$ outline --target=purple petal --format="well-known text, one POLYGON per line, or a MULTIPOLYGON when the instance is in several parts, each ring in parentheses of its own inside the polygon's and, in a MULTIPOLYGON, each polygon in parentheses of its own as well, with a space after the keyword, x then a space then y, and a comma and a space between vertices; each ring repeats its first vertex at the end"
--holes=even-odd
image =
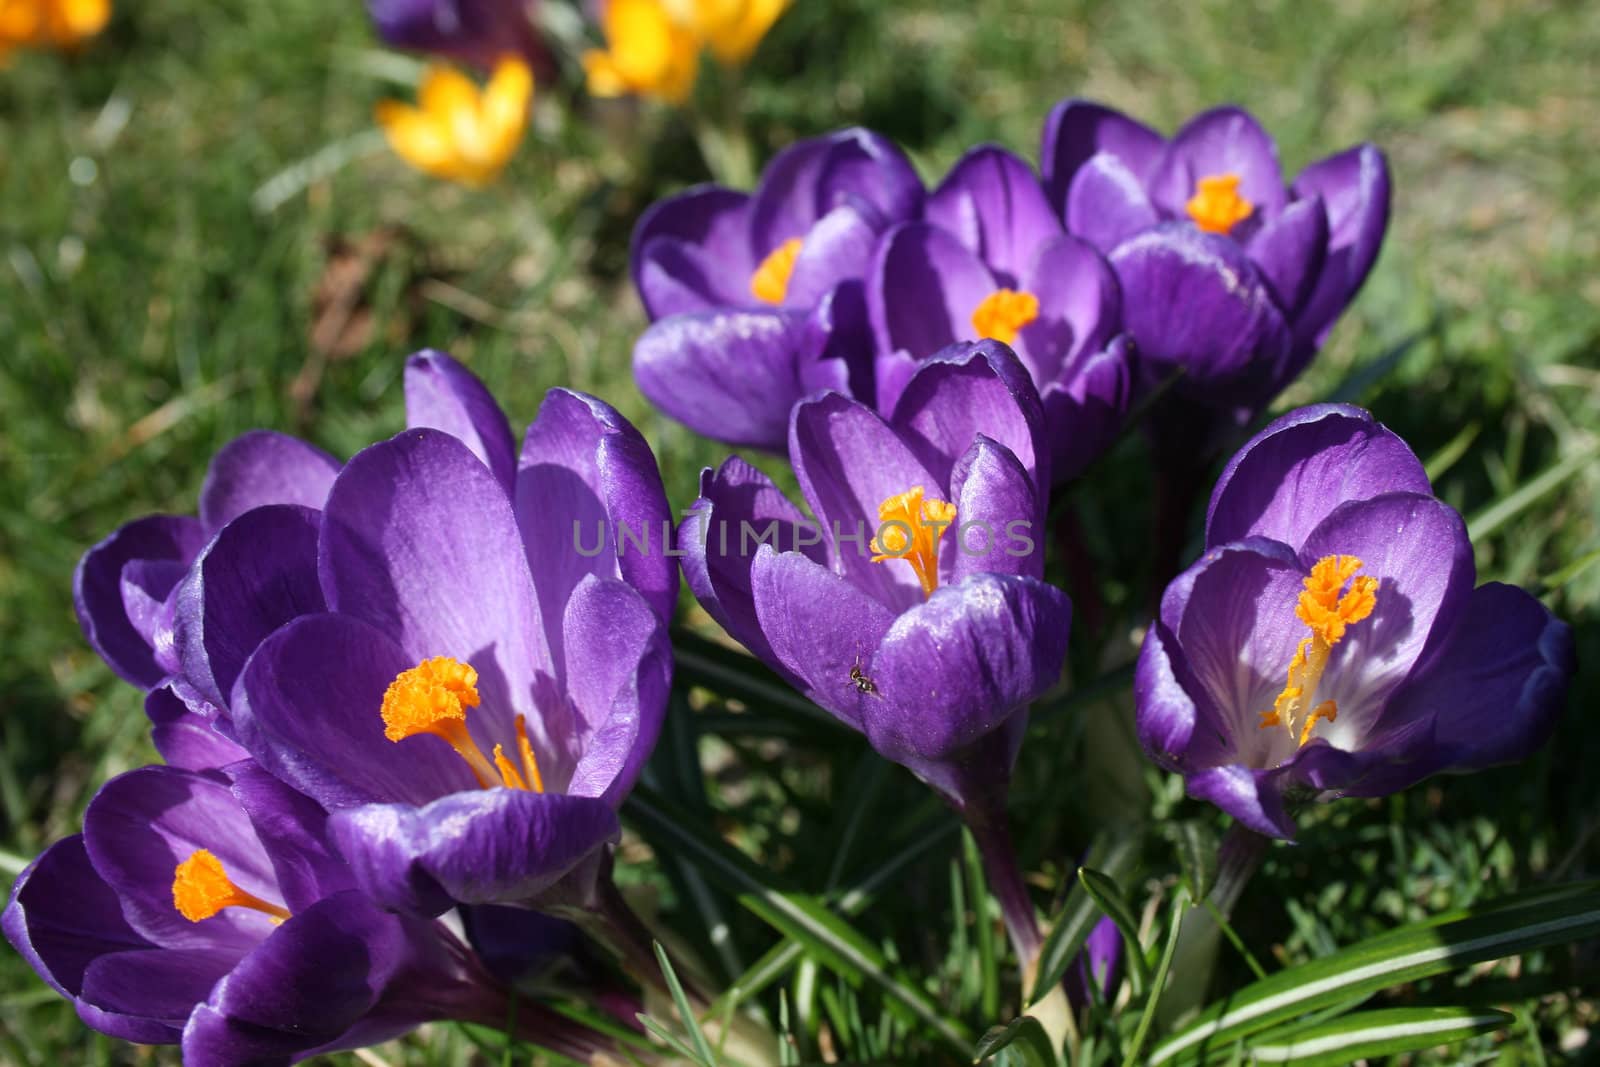
POLYGON ((120 587, 124 610, 133 629, 151 648, 157 664, 164 669, 172 669, 176 664, 176 654, 173 646, 174 606, 172 592, 187 570, 186 565, 175 560, 134 559, 122 568, 120 587))
POLYGON ((509 492, 513 484, 515 468, 515 450, 509 423, 491 393, 477 377, 446 353, 425 349, 407 359, 403 377, 408 429, 432 428, 450 434, 467 446, 509 492))
POLYGON ((1319 347, 1339 315, 1363 284, 1381 248, 1390 216, 1391 182, 1387 161, 1380 149, 1364 143, 1308 166, 1296 179, 1291 192, 1296 198, 1321 197, 1329 219, 1330 239, 1327 259, 1314 289, 1304 303, 1295 323, 1297 342, 1303 347, 1319 347))
POLYGON ((230 908, 197 924, 186 919, 173 904, 172 889, 176 867, 201 848, 218 857, 234 884, 267 901, 281 901, 270 860, 226 785, 209 776, 160 765, 127 772, 109 781, 89 804, 84 817, 84 840, 93 864, 120 899, 125 916, 134 928, 161 947, 242 950, 271 931, 268 916, 248 909, 230 908))
POLYGON ((781 152, 766 166, 749 208, 751 247, 762 256, 790 238, 804 237, 817 221, 842 204, 866 204, 890 223, 912 217, 921 209, 924 192, 912 166, 897 146, 879 135, 862 129, 844 129, 819 138, 800 141, 781 152))
POLYGON ((723 311, 667 317, 648 328, 635 344, 632 366, 639 389, 652 404, 696 432, 728 443, 782 451, 791 409, 806 392, 799 373, 812 339, 805 317, 795 312, 775 311, 723 311))
POLYGON ((946 532, 941 545, 944 580, 954 585, 970 574, 1002 573, 1042 579, 1043 563, 1042 498, 1032 474, 1008 448, 978 433, 968 453, 958 462, 952 477, 953 499, 957 506, 956 527, 946 532))
POLYGON ((1312 197, 1291 203, 1281 214, 1263 224, 1250 241, 1249 250, 1280 305, 1293 317, 1294 309, 1299 308, 1320 275, 1328 249, 1328 220, 1320 197, 1312 197))
POLYGON ((1086 100, 1066 99, 1055 105, 1044 123, 1040 158, 1045 188, 1052 202, 1060 210, 1066 205, 1068 190, 1081 167, 1098 153, 1105 153, 1117 159, 1143 183, 1149 179, 1166 143, 1155 131, 1110 108, 1086 100))
POLYGON ((870 544, 880 524, 878 509, 883 501, 921 485, 929 497, 936 497, 946 489, 918 460, 895 431, 867 407, 836 394, 824 394, 796 405, 790 429, 790 458, 800 485, 830 549, 830 564, 834 570, 896 611, 921 600, 921 589, 909 565, 901 561, 872 562, 870 544))
POLYGON ((1063 214, 1068 232, 1090 243, 1104 253, 1110 253, 1116 246, 1135 234, 1158 223, 1161 217, 1149 200, 1143 181, 1120 158, 1102 151, 1093 156, 1079 168, 1065 194, 1063 214))
POLYGON ((751 572, 754 602, 759 626, 778 664, 797 680, 804 695, 852 726, 860 727, 862 705, 871 698, 862 692, 858 676, 870 665, 873 654, 895 619, 888 609, 852 583, 797 552, 776 552, 766 545, 758 550, 751 572))
MULTIPOLYGON (((331 1047, 377 1005, 388 983, 408 964, 413 953, 407 943, 405 924, 352 892, 325 899, 298 913, 278 928, 232 970, 190 1020, 182 1038, 185 1064, 287 1063, 314 1049, 331 1047)), ((422 1022, 432 1014, 419 1008, 415 1021, 422 1022)))
POLYGON ((380 37, 393 47, 443 55, 488 67, 510 52, 537 64, 545 59, 545 51, 535 35, 523 5, 513 0, 367 0, 367 9, 380 37))
POLYGON ((233 519, 254 508, 271 504, 295 504, 320 510, 340 468, 339 462, 326 452, 296 438, 271 431, 259 430, 245 433, 220 449, 211 460, 199 496, 199 516, 208 533, 214 533, 233 519))
MULTIPOLYGON (((154 573, 150 563, 163 560, 186 568, 207 541, 202 522, 188 517, 153 515, 130 522, 87 551, 78 564, 73 581, 74 603, 80 623, 90 645, 121 678, 147 691, 160 682, 167 672, 156 660, 152 648, 128 616, 123 589, 123 572, 129 564, 139 561, 138 578, 149 579, 154 573)), ((153 597, 157 590, 147 588, 144 593, 153 597)), ((164 574, 170 578, 174 572, 165 569, 164 574)))
POLYGON ((863 725, 875 749, 891 759, 944 760, 999 727, 1057 681, 1065 659, 1072 604, 1060 590, 1034 579, 998 574, 972 574, 955 585, 941 586, 926 602, 896 618, 870 665, 878 693, 862 698, 863 725))
POLYGON ((1394 493, 1341 505, 1317 526, 1299 552, 1302 565, 1308 570, 1318 559, 1335 554, 1353 555, 1364 562, 1360 574, 1379 579, 1376 605, 1369 617, 1351 626, 1333 650, 1316 697, 1337 701, 1338 721, 1320 726, 1317 734, 1343 750, 1357 750, 1389 694, 1412 670, 1430 662, 1471 595, 1474 579, 1473 554, 1462 519, 1451 507, 1427 495, 1394 493))
POLYGON ((1445 647, 1427 670, 1408 679, 1390 701, 1379 724, 1381 735, 1402 731, 1412 723, 1428 722, 1424 756, 1431 769, 1470 770, 1525 760, 1548 740, 1566 703, 1566 693, 1576 667, 1572 630, 1523 589, 1491 582, 1472 592, 1445 647))
POLYGON ((90 963, 84 974, 82 1000, 105 1012, 165 1023, 176 1036, 195 1005, 205 1000, 216 983, 227 974, 243 953, 237 949, 194 948, 190 949, 146 949, 118 952, 100 956, 90 963))
POLYGON ((564 625, 568 655, 566 687, 586 741, 565 791, 575 795, 596 797, 617 808, 625 798, 654 747, 665 712, 672 671, 672 658, 664 624, 639 594, 623 583, 590 576, 580 584, 567 604, 564 625))
POLYGON ((1110 259, 1122 285, 1125 329, 1132 335, 1146 371, 1158 379, 1181 367, 1186 371, 1186 388, 1219 387, 1246 371, 1275 367, 1286 359, 1291 338, 1283 316, 1253 264, 1235 242, 1185 226, 1167 225, 1138 236, 1118 247, 1110 259))
POLYGON ((908 223, 891 230, 881 242, 866 285, 868 308, 880 353, 904 349, 917 358, 929 356, 955 342, 978 340, 971 319, 976 308, 1000 286, 977 256, 946 231, 924 223, 908 223))
POLYGON ((633 232, 630 255, 635 285, 652 321, 671 314, 750 302, 749 279, 756 266, 747 238, 749 195, 717 186, 703 185, 654 203, 639 219, 633 232))
POLYGON ((1053 483, 1059 486, 1078 477, 1113 444, 1121 432, 1132 397, 1135 374, 1132 348, 1125 334, 1115 339, 1109 348, 1088 358, 1070 378, 1048 384, 1041 396, 1045 432, 1051 455, 1050 467, 1053 483))
POLYGON ((434 430, 411 430, 362 451, 345 467, 329 496, 322 533, 320 569, 329 608, 365 621, 394 638, 413 664, 441 654, 470 664, 478 673, 483 702, 470 724, 475 736, 509 738, 512 715, 530 709, 537 676, 553 673, 532 580, 509 496, 487 468, 457 439, 434 430))
POLYGON ((811 308, 840 283, 860 279, 867 273, 884 222, 873 212, 848 203, 835 208, 820 219, 807 235, 792 268, 783 302, 784 307, 798 309, 811 308))
POLYGON ((1039 317, 1019 333, 1017 350, 1041 391, 1052 382, 1065 381, 1091 356, 1104 350, 1121 326, 1121 289, 1109 264, 1091 245, 1065 234, 1044 246, 1025 278, 1026 287, 1039 299, 1039 317))
POLYGON ((194 712, 169 683, 153 690, 146 696, 145 711, 152 724, 152 742, 164 761, 170 765, 193 771, 214 771, 247 757, 248 753, 217 730, 210 719, 194 712))
POLYGON ((732 636, 769 664, 776 659, 757 622, 751 586, 751 570, 760 542, 772 543, 780 550, 800 551, 819 564, 827 563, 820 530, 778 490, 767 475, 732 455, 714 472, 707 468, 700 477, 700 496, 679 528, 678 540, 684 554, 683 571, 689 587, 702 606, 732 636))
POLYGON ((325 897, 354 888, 348 869, 332 851, 326 835, 327 812, 317 803, 286 784, 250 759, 227 768, 232 792, 270 858, 286 908, 297 914, 325 897))
POLYGON ((593 798, 499 788, 456 793, 419 808, 406 805, 377 804, 335 812, 329 824, 332 836, 365 893, 385 908, 422 915, 438 915, 455 903, 524 903, 532 900, 620 834, 616 815, 605 801, 593 798))
POLYGON ((1288 840, 1293 838, 1295 826, 1285 809, 1280 783, 1281 776, 1272 771, 1254 770, 1230 764, 1189 775, 1186 779, 1188 795, 1211 803, 1232 816, 1246 827, 1264 835, 1288 840))
POLYGON ((639 432, 613 408, 595 397, 562 388, 550 390, 526 436, 516 479, 516 513, 555 662, 564 662, 559 625, 573 589, 588 575, 621 579, 638 590, 660 618, 670 619, 678 592, 677 568, 669 549, 673 518, 653 453, 639 432), (590 551, 598 535, 599 552, 590 551))
POLYGON ((1268 537, 1298 547, 1316 525, 1339 504, 1391 492, 1432 493, 1423 465, 1401 439, 1375 421, 1367 411, 1349 405, 1321 404, 1295 410, 1268 425, 1232 457, 1213 490, 1207 514, 1206 544, 1213 545, 1254 536, 1268 537))
POLYGON ((1043 413, 1029 375, 1009 348, 997 341, 956 344, 921 362, 899 395, 890 422, 941 487, 951 485, 953 465, 969 450, 980 431, 1011 451, 1029 473, 1042 480, 1046 473, 1040 470, 1043 413))
POLYGON ((1149 182, 1151 199, 1172 218, 1187 219, 1186 202, 1195 194, 1199 178, 1230 174, 1240 177, 1239 194, 1255 206, 1254 218, 1269 220, 1279 213, 1288 199, 1274 141, 1253 117, 1241 108, 1218 107, 1195 116, 1174 136, 1149 182))
POLYGON ((174 637, 183 678, 208 702, 223 708, 241 669, 258 644, 279 626, 297 617, 326 610, 316 569, 321 513, 292 504, 255 508, 227 524, 197 558, 176 598, 174 637))
POLYGON ((1010 152, 993 145, 983 145, 967 151, 927 200, 925 218, 955 236, 1005 283, 1015 288, 1043 244, 1062 233, 1061 221, 1049 203, 1031 166, 1010 152))
MULTIPOLYGON (((475 788, 477 782, 467 765, 442 739, 431 736, 412 737, 398 743, 387 740, 381 712, 384 693, 399 673, 418 663, 379 630, 348 616, 325 614, 297 619, 267 638, 245 666, 233 695, 232 722, 241 742, 266 769, 329 809, 393 800, 419 804, 454 791, 475 788)), ((475 726, 482 706, 469 713, 469 728, 475 726)))

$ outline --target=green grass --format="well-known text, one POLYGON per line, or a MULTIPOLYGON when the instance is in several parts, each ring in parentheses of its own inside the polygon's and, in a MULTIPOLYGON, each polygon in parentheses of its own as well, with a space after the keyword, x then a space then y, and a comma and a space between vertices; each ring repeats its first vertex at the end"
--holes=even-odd
MULTIPOLYGON (((208 455, 244 428, 274 426, 344 455, 401 427, 400 355, 425 345, 450 349, 487 381, 520 426, 553 384, 596 391, 634 418, 656 447, 675 504, 690 502, 698 469, 723 453, 650 411, 631 384, 627 356, 643 319, 626 278, 626 239, 634 216, 656 196, 706 177, 689 125, 673 114, 591 105, 571 83, 543 88, 534 133, 498 188, 469 193, 412 174, 370 141, 372 103, 408 89, 388 81, 358 4, 300 0, 127 0, 108 33, 80 57, 21 56, 0 73, 0 698, 0 872, 77 827, 85 800, 107 776, 151 759, 137 695, 110 675, 81 639, 70 605, 70 572, 82 551, 125 520, 150 511, 191 511, 208 455), (331 240, 392 233, 358 294, 371 328, 347 358, 324 361, 310 345, 331 240), (263 214, 251 202, 268 179, 334 145, 355 157, 263 214)), ((1600 127, 1595 126, 1600 17, 1589 3, 1054 2, 986 5, 799 0, 746 74, 747 125, 759 160, 793 138, 862 122, 900 139, 930 181, 974 141, 995 140, 1032 157, 1046 110, 1063 95, 1097 96, 1169 130, 1198 107, 1229 100, 1250 106, 1276 135, 1288 170, 1359 139, 1384 145, 1395 169, 1394 225, 1372 279, 1319 361, 1279 407, 1329 396, 1343 383, 1435 465, 1438 491, 1472 519, 1600 436, 1600 127), (1360 373, 1410 338, 1383 376, 1360 373)), ((1524 766, 1427 784, 1386 802, 1342 804, 1318 817, 1297 848, 1276 850, 1246 897, 1240 933, 1259 956, 1292 962, 1402 921, 1549 879, 1600 874, 1600 731, 1591 715, 1600 680, 1600 462, 1575 466, 1478 544, 1479 575, 1531 586, 1577 628, 1581 673, 1555 743, 1524 766)), ((1094 827, 1124 794, 1153 809, 1206 818, 1136 760, 1117 759, 1116 700, 1040 725, 1018 768, 1018 834, 1031 868, 1059 886, 1094 827)), ((860 749, 731 738, 700 741, 720 826, 764 864, 802 868, 860 749)), ((93 1039, 8 950, 0 953, 0 1063, 175 1062, 93 1039)), ((1108 475, 1085 494, 1085 522, 1106 566, 1106 597, 1134 625, 1143 505, 1108 475)), ((1515 1001, 1527 1025, 1503 1047, 1504 1062, 1535 1062, 1598 1011, 1559 983, 1515 1001)), ((917 929, 919 908, 948 909, 953 851, 932 860, 927 886, 867 927, 885 938, 917 929)), ((381 1053, 394 1064, 463 1063, 473 1047, 457 1033, 438 1030, 381 1053)), ((842 1033, 856 1004, 830 987, 820 998, 842 1033)), ((666 885, 669 919, 693 928, 692 909, 666 885)), ((1112 471, 1136 469, 1143 455, 1133 440, 1112 459, 1112 471)), ((1126 641, 1095 635, 1106 663, 1127 658, 1126 641)), ((920 796, 897 774, 881 804, 920 796)), ((940 960, 945 947, 901 939, 940 960)))

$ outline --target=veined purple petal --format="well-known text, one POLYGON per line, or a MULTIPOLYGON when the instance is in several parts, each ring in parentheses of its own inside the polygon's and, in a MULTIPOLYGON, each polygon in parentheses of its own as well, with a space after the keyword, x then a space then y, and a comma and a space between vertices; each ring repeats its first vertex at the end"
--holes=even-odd
POLYGON ((1318 281, 1328 250, 1328 222, 1321 198, 1314 196, 1293 202, 1281 213, 1268 221, 1255 233, 1249 244, 1249 251, 1274 293, 1279 305, 1291 319, 1318 281))
POLYGON ((240 950, 215 948, 182 949, 150 948, 109 953, 92 959, 84 974, 81 1001, 113 1015, 141 1018, 164 1024, 175 1037, 193 1009, 242 956, 240 950))
POLYGON ((1380 250, 1390 217, 1391 179, 1385 155, 1374 145, 1362 144, 1310 165, 1296 178, 1291 193, 1298 198, 1317 196, 1324 201, 1329 221, 1330 237, 1327 260, 1295 321, 1297 345, 1310 351, 1321 345, 1336 319, 1363 284, 1380 250))
POLYGON ((1036 259, 1041 245, 1062 233, 1062 226, 1030 164, 996 145, 981 145, 966 152, 927 200, 926 220, 954 235, 999 277, 1001 282, 1015 288, 1036 259))
POLYGON ((1363 410, 1349 405, 1322 404, 1296 409, 1267 426, 1233 456, 1215 486, 1208 509, 1206 539, 1208 546, 1259 535, 1299 547, 1322 518, 1344 501, 1368 499, 1387 492, 1432 493, 1422 465, 1407 445, 1363 410))
POLYGON ((152 724, 152 742, 164 761, 173 766, 195 771, 214 771, 248 757, 248 753, 217 730, 211 720, 192 711, 170 683, 152 689, 145 699, 145 711, 152 724))
POLYGON ((1280 783, 1282 777, 1277 771, 1252 769, 1237 765, 1226 765, 1194 773, 1186 777, 1186 787, 1190 796, 1212 803, 1250 829, 1268 836, 1288 840, 1293 838, 1295 826, 1285 809, 1280 783))
POLYGON ((946 533, 941 545, 940 563, 944 581, 954 585, 970 574, 999 573, 1042 579, 1044 535, 1042 497, 1032 474, 1010 450, 980 433, 976 435, 970 449, 957 463, 952 476, 952 497, 957 506, 956 525, 946 533))
POLYGON ((1070 378, 1048 384, 1041 394, 1045 434, 1050 451, 1052 480, 1057 486, 1077 478, 1113 444, 1122 429, 1132 396, 1136 374, 1132 349, 1125 334, 1116 338, 1105 351, 1090 356, 1070 378))
POLYGON ((955 342, 978 340, 971 316, 983 300, 1001 286, 987 267, 952 235, 933 225, 913 222, 893 228, 882 238, 866 284, 868 309, 880 353, 903 349, 917 358, 927 357, 955 342))
POLYGON ((1052 203, 1060 210, 1066 206, 1068 190, 1080 169, 1099 152, 1116 158, 1142 183, 1149 179, 1165 146, 1165 140, 1152 129, 1114 110, 1090 101, 1069 98, 1056 104, 1044 123, 1040 156, 1044 184, 1052 203))
POLYGON ((811 340, 805 315, 786 311, 729 311, 670 316, 649 327, 634 345, 633 369, 640 391, 659 409, 695 431, 733 445, 748 445, 775 451, 783 450, 791 408, 805 393, 799 370, 811 340))
POLYGON ((758 550, 750 573, 758 626, 778 664, 798 681, 806 696, 847 723, 860 728, 863 704, 872 698, 862 690, 863 676, 868 678, 872 656, 894 619, 892 612, 846 578, 828 570, 798 552, 781 552, 764 545, 758 550))
POLYGON ((196 559, 177 595, 174 634, 182 676, 209 702, 224 709, 241 668, 258 644, 279 626, 299 616, 326 610, 317 571, 321 513, 298 505, 270 505, 253 509, 227 523, 196 559))
POLYGON ((1150 202, 1143 182, 1124 160, 1107 152, 1098 152, 1081 165, 1065 191, 1063 212, 1068 232, 1088 242, 1107 255, 1126 239, 1160 221, 1160 215, 1150 202))
POLYGON ((533 899, 620 834, 615 812, 605 801, 594 798, 496 788, 455 793, 420 808, 402 804, 378 804, 338 811, 330 819, 330 832, 364 892, 383 907, 421 916, 438 915, 455 903, 522 903, 533 899))
POLYGON ((747 240, 749 195, 715 185, 702 185, 655 203, 641 215, 632 234, 631 257, 634 282, 652 321, 674 313, 750 302, 749 279, 757 264, 747 240))
POLYGON ((407 359, 404 376, 404 387, 408 429, 438 429, 460 440, 484 463, 508 492, 512 489, 515 470, 515 452, 510 426, 494 397, 477 377, 447 354, 433 350, 423 350, 407 359))
POLYGON ((1173 138, 1148 182, 1152 201, 1172 218, 1187 219, 1186 204, 1195 193, 1200 178, 1229 174, 1241 178, 1238 194, 1255 206, 1254 219, 1269 220, 1280 212, 1288 198, 1274 140, 1247 111, 1232 106, 1216 108, 1194 116, 1173 138))
MULTIPOLYGON (((157 663, 151 646, 129 619, 122 584, 123 570, 136 560, 148 568, 150 561, 168 561, 186 567, 205 544, 206 532, 199 519, 155 514, 126 524, 87 551, 80 561, 73 578, 74 603, 81 626, 90 645, 121 678, 145 690, 159 684, 168 671, 157 663)), ((139 573, 148 576, 151 572, 145 568, 139 573)))
POLYGON ((1000 574, 971 574, 955 585, 941 586, 927 601, 896 618, 869 667, 878 692, 863 697, 860 704, 864 727, 875 749, 891 759, 944 760, 996 729, 1057 681, 1064 661, 1072 606, 1063 592, 1035 579, 1000 574))
POLYGON ((1121 327, 1121 289, 1109 264, 1092 246, 1074 237, 1063 235, 1042 246, 1024 279, 1026 288, 1039 299, 1039 317, 1019 332, 1017 351, 1041 391, 1053 382, 1065 381, 1091 356, 1104 350, 1121 327))
POLYGON ((285 906, 296 915, 325 897, 354 888, 348 869, 333 852, 326 834, 327 812, 312 799, 295 790, 255 762, 248 759, 227 767, 230 789, 269 856, 285 906))
POLYGON ((867 274, 884 221, 870 206, 846 203, 832 209, 813 226, 807 235, 792 268, 782 306, 794 309, 812 308, 840 283, 860 279, 867 274))
POLYGON ((786 240, 805 236, 816 222, 840 204, 863 203, 872 207, 889 223, 912 217, 920 212, 925 191, 906 157, 892 142, 870 131, 857 128, 841 130, 821 137, 798 142, 776 155, 765 169, 749 206, 751 247, 758 256, 764 256, 786 240))
POLYGON ((199 516, 210 535, 246 511, 268 504, 295 504, 320 510, 341 466, 334 457, 297 438, 266 430, 249 431, 225 445, 211 460, 199 495, 199 516))

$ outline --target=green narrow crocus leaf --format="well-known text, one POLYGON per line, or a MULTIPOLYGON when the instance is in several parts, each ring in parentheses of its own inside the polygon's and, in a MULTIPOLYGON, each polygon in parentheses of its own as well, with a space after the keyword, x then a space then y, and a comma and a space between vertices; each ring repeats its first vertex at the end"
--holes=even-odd
MULTIPOLYGON (((1068 969, 1079 954, 1102 912, 1082 885, 1074 883, 1041 948, 1036 977, 1028 1000, 1030 1004, 1038 1002, 1063 980, 1068 969)), ((1090 849, 1090 856, 1106 874, 1119 878, 1125 877, 1132 870, 1136 854, 1134 835, 1124 834, 1110 838, 1090 849)))
POLYGON ((1248 1041, 1246 1051, 1253 1064, 1291 1064, 1297 1067, 1338 1067, 1364 1059, 1384 1057, 1453 1044, 1479 1034, 1503 1029, 1515 1023, 1514 1016, 1498 1010, 1455 1007, 1389 1009, 1359 1012, 1310 1026, 1299 1025, 1272 1030, 1248 1041))
POLYGON ((986 1032, 974 1050, 973 1064, 982 1064, 1006 1049, 1011 1049, 1019 1055, 1028 1067, 1055 1067, 1059 1061, 1043 1026, 1035 1017, 1024 1015, 1003 1026, 997 1026, 986 1032))
POLYGON ((1194 1062, 1226 1054, 1234 1041, 1342 1001, 1354 1003, 1378 990, 1549 946, 1569 943, 1600 934, 1600 883, 1583 883, 1520 894, 1504 902, 1484 908, 1452 912, 1369 939, 1332 954, 1257 981, 1203 1010, 1195 1021, 1154 1049, 1149 1065, 1194 1062))
POLYGON ((1128 975, 1133 995, 1137 998, 1142 995, 1149 978, 1149 966, 1139 939, 1137 917, 1116 881, 1103 872, 1087 867, 1081 867, 1078 872, 1079 882, 1098 906, 1116 925, 1123 936, 1130 964, 1128 975))
POLYGON ((1194 820, 1183 820, 1174 826, 1174 841, 1183 876, 1195 901, 1202 901, 1207 897, 1215 883, 1218 871, 1218 840, 1215 832, 1210 825, 1194 820))

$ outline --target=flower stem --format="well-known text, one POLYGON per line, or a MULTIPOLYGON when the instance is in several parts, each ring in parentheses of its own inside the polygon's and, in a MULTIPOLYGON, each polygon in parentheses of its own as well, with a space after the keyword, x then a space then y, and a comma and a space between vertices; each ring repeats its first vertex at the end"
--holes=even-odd
MULTIPOLYGON (((637 981, 670 996, 671 991, 667 984, 654 951, 655 938, 649 929, 628 904, 607 870, 600 879, 595 900, 581 924, 616 955, 637 981)), ((679 973, 680 980, 691 1003, 699 1011, 709 1006, 710 1000, 690 975, 679 973)))
POLYGON ((990 889, 1000 906, 1008 934, 1022 971, 1028 973, 1042 944, 1035 911, 1017 859, 1003 810, 998 815, 975 809, 967 811, 967 823, 982 858, 990 889))

